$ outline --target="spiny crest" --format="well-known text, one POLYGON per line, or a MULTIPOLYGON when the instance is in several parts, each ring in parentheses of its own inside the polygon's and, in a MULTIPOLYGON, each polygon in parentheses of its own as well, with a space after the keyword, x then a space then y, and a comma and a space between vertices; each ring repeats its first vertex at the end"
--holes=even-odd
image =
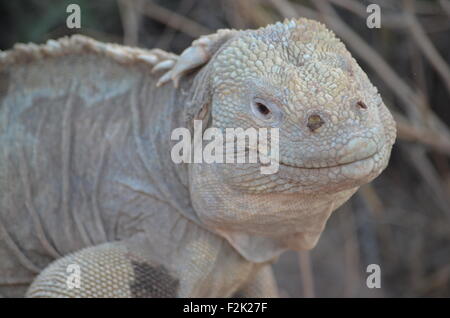
POLYGON ((106 43, 100 42, 85 36, 76 34, 69 37, 65 36, 57 40, 48 40, 45 44, 39 45, 32 43, 25 44, 21 43, 16 43, 12 49, 5 51, 0 51, 0 67, 13 64, 29 63, 35 61, 39 61, 46 58, 55 58, 68 55, 72 55, 93 54, 110 58, 115 61, 121 64, 127 64, 140 63, 145 66, 153 68, 161 62, 175 60, 176 55, 157 49, 150 50, 138 48, 128 47, 112 43, 106 43))

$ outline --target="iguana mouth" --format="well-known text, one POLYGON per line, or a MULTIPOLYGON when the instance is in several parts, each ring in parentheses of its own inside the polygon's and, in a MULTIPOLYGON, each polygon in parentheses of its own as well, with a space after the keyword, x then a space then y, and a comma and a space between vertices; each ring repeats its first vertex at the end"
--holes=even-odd
POLYGON ((281 166, 282 166, 299 169, 312 170, 320 170, 337 168, 347 166, 349 166, 353 164, 365 161, 369 159, 373 159, 378 153, 379 152, 375 152, 375 153, 357 160, 349 161, 349 162, 326 166, 318 167, 303 166, 290 164, 281 161, 277 163, 281 166))
MULTIPOLYGON (((295 162, 288 162, 271 158, 270 155, 262 155, 259 149, 255 149, 261 166, 266 166, 276 164, 286 167, 304 170, 322 170, 345 167, 364 162, 374 158, 383 152, 383 147, 379 148, 377 144, 373 142, 369 143, 365 140, 363 145, 368 145, 368 147, 358 147, 361 143, 357 144, 336 158, 330 157, 330 161, 334 159, 335 164, 326 164, 324 160, 319 161, 312 158, 309 159, 307 164, 301 162, 297 164, 295 162), (261 162, 261 157, 265 158, 264 163, 261 162), (316 163, 314 165, 310 162, 316 163)), ((246 147, 246 156, 250 149, 246 147)), ((358 141, 362 139, 355 139, 358 141)))
MULTIPOLYGON (((261 163, 259 160, 259 164, 263 167, 267 167, 274 164, 278 164, 280 166, 285 167, 289 169, 301 170, 312 171, 321 171, 330 170, 338 168, 347 167, 360 163, 363 163, 375 159, 376 156, 382 152, 380 151, 376 151, 370 155, 363 157, 359 159, 343 163, 318 167, 307 166, 297 165, 291 163, 287 163, 282 161, 276 161, 274 160, 268 163, 261 163)), ((259 152, 257 152, 259 158, 259 152)), ((247 149, 244 150, 247 152, 247 149)))

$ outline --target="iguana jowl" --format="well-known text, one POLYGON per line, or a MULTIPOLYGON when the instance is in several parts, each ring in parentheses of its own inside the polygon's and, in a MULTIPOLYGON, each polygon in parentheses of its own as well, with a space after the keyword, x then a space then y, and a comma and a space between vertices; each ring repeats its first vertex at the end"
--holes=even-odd
POLYGON ((396 133, 394 121, 375 88, 342 43, 320 23, 301 18, 247 31, 223 30, 197 40, 179 57, 160 50, 146 50, 101 43, 78 35, 42 45, 20 45, 0 55, 0 294, 12 296, 26 295, 32 297, 144 297, 276 296, 278 291, 269 265, 286 249, 310 249, 315 245, 329 216, 363 184, 378 176, 387 164, 396 133), (174 164, 170 156, 172 130, 179 127, 192 128, 193 119, 203 120, 204 125, 221 128, 279 127, 280 167, 276 174, 262 175, 259 164, 174 164), (80 288, 68 288, 68 267, 71 263, 80 267, 80 288))

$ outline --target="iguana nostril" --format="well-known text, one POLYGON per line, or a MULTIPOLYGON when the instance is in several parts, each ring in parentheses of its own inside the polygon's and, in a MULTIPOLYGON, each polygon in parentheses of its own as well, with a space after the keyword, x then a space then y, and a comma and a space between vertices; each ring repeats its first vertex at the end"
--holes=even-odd
POLYGON ((316 131, 319 128, 325 123, 321 116, 317 115, 318 114, 314 114, 310 116, 309 116, 307 124, 307 126, 310 130, 312 132, 316 131))

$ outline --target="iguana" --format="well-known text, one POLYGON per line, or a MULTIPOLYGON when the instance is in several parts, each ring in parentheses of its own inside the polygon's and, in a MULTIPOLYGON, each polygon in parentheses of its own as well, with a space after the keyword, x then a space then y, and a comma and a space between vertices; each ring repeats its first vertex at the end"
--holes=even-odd
POLYGON ((51 40, 44 45, 18 44, 11 50, 0 53, 0 294, 4 296, 54 297, 276 297, 277 289, 270 265, 283 251, 309 249, 314 247, 331 213, 352 196, 360 186, 374 179, 387 165, 396 134, 394 121, 376 89, 339 39, 323 25, 311 20, 300 19, 281 22, 255 30, 223 30, 197 39, 179 56, 158 49, 148 50, 103 43, 81 36, 51 40), (260 174, 261 163, 174 163, 171 158, 171 132, 178 127, 193 129, 193 120, 201 120, 205 127, 230 128, 279 127, 279 170, 273 174, 260 174), (76 273, 79 280, 70 281, 76 273))

